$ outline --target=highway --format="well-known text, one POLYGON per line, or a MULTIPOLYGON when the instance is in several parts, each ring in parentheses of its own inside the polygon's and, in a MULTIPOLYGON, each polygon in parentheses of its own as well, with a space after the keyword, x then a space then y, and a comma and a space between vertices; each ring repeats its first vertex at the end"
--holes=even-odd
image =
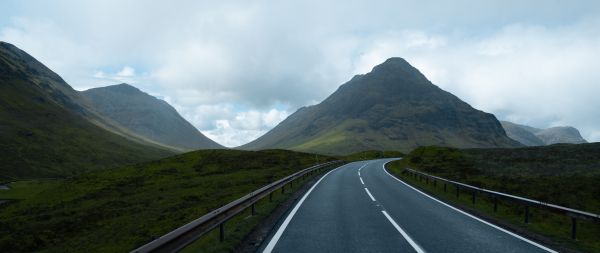
POLYGON ((259 248, 259 252, 269 253, 274 252, 401 252, 516 252, 556 252, 551 249, 531 241, 456 209, 433 198, 402 182, 385 171, 383 165, 392 159, 383 159, 351 163, 333 170, 321 178, 294 206, 279 223, 259 248))

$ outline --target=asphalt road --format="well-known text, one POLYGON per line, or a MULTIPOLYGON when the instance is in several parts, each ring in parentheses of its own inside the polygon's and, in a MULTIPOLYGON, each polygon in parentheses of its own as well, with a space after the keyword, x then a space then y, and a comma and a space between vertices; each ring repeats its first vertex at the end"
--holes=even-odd
POLYGON ((445 204, 405 184, 386 172, 382 166, 391 159, 383 159, 348 164, 335 169, 323 177, 299 200, 259 249, 259 252, 345 252, 477 252, 555 252, 550 249, 504 230, 445 204))

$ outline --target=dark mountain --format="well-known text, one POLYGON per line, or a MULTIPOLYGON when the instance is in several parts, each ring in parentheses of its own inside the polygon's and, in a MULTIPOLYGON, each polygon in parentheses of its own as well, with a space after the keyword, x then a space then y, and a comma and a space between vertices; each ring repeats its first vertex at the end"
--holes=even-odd
POLYGON ((435 86, 424 76, 402 58, 392 58, 374 68, 370 73, 356 76, 342 86, 320 104, 300 109, 263 136, 239 148, 253 149, 280 148, 325 153, 342 154, 368 150, 396 150, 407 151, 419 146, 432 145, 459 147, 513 147, 521 145, 507 137, 504 131, 494 115, 477 110, 453 95, 435 86))
POLYGON ((567 143, 576 144, 587 143, 587 142, 576 128, 568 126, 560 127, 554 127, 546 129, 540 129, 524 125, 521 125, 506 121, 501 121, 502 125, 509 137, 527 146, 535 146, 550 145, 560 143, 567 143))
POLYGON ((566 126, 564 127, 554 127, 546 129, 536 133, 536 136, 542 140, 547 145, 555 144, 560 143, 569 143, 576 144, 587 143, 587 141, 581 136, 579 131, 575 127, 566 126))
POLYGON ((81 93, 89 99, 95 109, 104 116, 111 119, 130 130, 130 131, 154 141, 170 146, 185 150, 202 149, 213 149, 222 148, 224 147, 206 137, 187 121, 179 115, 177 111, 166 102, 149 95, 130 85, 126 84, 120 84, 111 86, 87 90, 81 93))
POLYGON ((173 152, 146 142, 132 135, 129 135, 113 122, 100 116, 91 109, 86 99, 68 85, 63 79, 25 52, 8 43, 0 42, 0 181, 36 177, 64 177, 95 169, 154 159, 173 154, 173 152))
POLYGON ((506 132, 507 136, 514 140, 515 140, 526 146, 544 146, 545 143, 533 133, 541 129, 536 129, 506 121, 501 121, 502 126, 506 132))

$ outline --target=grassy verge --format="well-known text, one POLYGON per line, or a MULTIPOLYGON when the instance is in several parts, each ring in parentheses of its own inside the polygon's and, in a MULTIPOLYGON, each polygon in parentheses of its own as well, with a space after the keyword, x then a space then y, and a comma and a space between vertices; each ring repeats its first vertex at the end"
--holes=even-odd
POLYGON ((61 183, 61 180, 29 180, 25 181, 19 181, 13 182, 8 184, 9 189, 4 190, 0 190, 0 199, 21 200, 33 197, 39 193, 50 189, 61 183))
MULTIPOLYGON (((563 190, 561 194, 547 196, 545 201, 552 203, 562 202, 561 204, 568 207, 578 206, 588 207, 583 211, 589 211, 597 206, 594 194, 589 194, 593 189, 587 181, 593 180, 595 172, 591 169, 586 171, 586 175, 573 174, 567 177, 539 176, 544 172, 542 165, 538 168, 541 172, 536 172, 535 168, 523 171, 512 170, 512 177, 507 176, 506 171, 516 164, 505 157, 496 159, 497 151, 469 150, 461 150, 433 147, 419 148, 412 152, 403 159, 389 164, 388 170, 406 182, 446 202, 474 212, 490 219, 507 224, 513 229, 529 235, 535 238, 542 234, 541 240, 549 240, 557 246, 588 252, 600 252, 600 224, 593 221, 577 219, 577 240, 571 240, 571 217, 539 208, 529 207, 529 223, 525 223, 525 207, 520 204, 500 199, 498 203, 498 209, 494 211, 494 202, 493 198, 484 194, 476 193, 476 202, 472 204, 472 192, 461 190, 457 198, 455 186, 447 185, 445 192, 443 183, 421 180, 402 173, 404 168, 408 167, 446 178, 490 189, 535 199, 557 190, 563 190), (490 166, 481 169, 477 156, 496 162, 506 170, 497 171, 490 166), (580 181, 571 182, 572 177, 581 177, 580 181), (574 191, 573 187, 579 187, 581 191, 574 191)), ((571 159, 570 163, 574 166, 588 161, 578 161, 571 159)), ((553 153, 552 159, 569 154, 553 153)), ((527 164, 520 153, 519 164, 527 164)), ((535 163, 543 164, 538 157, 535 163)), ((500 153, 507 153, 503 149, 500 153)), ((522 153, 530 152, 526 150, 522 153)))
MULTIPOLYGON (((279 150, 272 150, 255 152, 230 150, 205 150, 192 152, 155 161, 112 169, 93 172, 65 180, 26 199, 5 205, 0 208, 0 252, 125 252, 136 248, 174 229, 246 194, 267 184, 315 163, 315 155, 311 154, 279 150)), ((333 159, 322 156, 318 158, 320 162, 333 159)))
POLYGON ((359 152, 343 156, 339 156, 338 158, 345 161, 350 162, 371 159, 392 158, 403 157, 405 154, 399 151, 389 151, 369 150, 371 151, 367 151, 359 152))
MULTIPOLYGON (((220 242, 220 232, 218 227, 202 237, 198 240, 184 249, 181 253, 205 253, 228 252, 232 252, 243 242, 245 237, 263 221, 271 215, 272 211, 282 203, 286 201, 298 190, 304 186, 302 185, 323 174, 318 174, 294 182, 293 186, 286 185, 286 191, 282 193, 281 190, 274 192, 272 201, 267 197, 256 203, 255 208, 255 215, 252 215, 250 207, 225 223, 224 227, 225 233, 225 237, 224 241, 220 242)), ((329 167, 332 168, 339 166, 339 165, 329 167)), ((324 173, 329 170, 327 168, 324 173)))

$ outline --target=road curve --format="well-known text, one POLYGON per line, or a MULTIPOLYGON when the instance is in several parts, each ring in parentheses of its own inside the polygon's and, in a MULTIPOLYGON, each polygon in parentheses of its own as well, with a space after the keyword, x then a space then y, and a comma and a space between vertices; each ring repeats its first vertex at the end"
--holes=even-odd
POLYGON ((323 177, 300 199, 259 248, 259 252, 345 252, 477 252, 555 252, 555 251, 502 229, 445 204, 407 185, 385 171, 383 165, 392 159, 381 159, 347 164, 331 171, 323 177))

